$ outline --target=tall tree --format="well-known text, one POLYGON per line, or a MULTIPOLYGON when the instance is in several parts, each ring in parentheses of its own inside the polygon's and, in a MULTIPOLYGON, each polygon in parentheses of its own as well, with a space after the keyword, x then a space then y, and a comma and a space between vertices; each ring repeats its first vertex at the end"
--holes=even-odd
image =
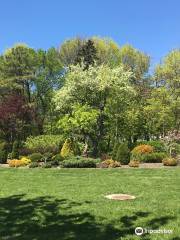
MULTIPOLYGON (((116 99, 120 99, 119 101, 125 101, 132 93, 132 89, 129 84, 129 80, 131 76, 131 72, 124 71, 122 67, 119 67, 111 69, 110 67, 101 65, 102 66, 90 66, 89 69, 84 71, 84 68, 78 65, 76 66, 71 66, 71 67, 66 77, 66 81, 64 86, 56 94, 54 99, 57 111, 59 111, 61 114, 68 113, 70 117, 72 114, 74 104, 80 104, 82 107, 86 104, 92 109, 98 110, 97 127, 96 135, 90 136, 93 144, 93 151, 94 155, 97 155, 100 147, 101 142, 102 142, 107 130, 106 127, 106 121, 108 117, 108 109, 113 107, 112 106, 109 101, 113 98, 116 99)), ((115 116, 111 116, 112 118, 115 116)))

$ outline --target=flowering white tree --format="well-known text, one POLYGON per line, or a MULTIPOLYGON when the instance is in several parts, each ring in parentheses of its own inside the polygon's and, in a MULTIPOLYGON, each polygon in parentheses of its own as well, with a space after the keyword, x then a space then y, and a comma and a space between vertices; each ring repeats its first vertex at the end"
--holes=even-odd
MULTIPOLYGON (((104 65, 98 66, 90 66, 88 70, 84 70, 83 66, 71 66, 67 74, 65 84, 60 90, 55 93, 54 100, 57 111, 68 114, 72 121, 73 110, 75 105, 88 106, 89 111, 96 110, 97 114, 93 114, 96 119, 96 132, 93 136, 89 136, 94 144, 94 154, 96 155, 98 150, 98 146, 100 142, 105 134, 105 129, 106 121, 108 117, 113 118, 113 116, 108 116, 112 107, 113 109, 112 100, 116 103, 116 106, 118 102, 124 102, 128 101, 129 96, 134 94, 133 88, 131 87, 129 82, 132 77, 132 73, 124 70, 122 66, 117 67, 112 69, 108 66, 104 65)), ((83 122, 79 121, 79 129, 82 129, 83 122)), ((119 114, 119 108, 116 108, 118 112, 113 112, 119 114)), ((87 118, 91 115, 86 114, 87 118)))

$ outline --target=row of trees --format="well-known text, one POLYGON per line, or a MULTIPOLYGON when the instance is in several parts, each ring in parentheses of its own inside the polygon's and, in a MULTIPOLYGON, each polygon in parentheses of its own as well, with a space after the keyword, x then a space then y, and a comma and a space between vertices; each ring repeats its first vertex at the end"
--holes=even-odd
POLYGON ((102 152, 111 151, 115 142, 126 141, 131 145, 139 139, 147 140, 157 138, 164 137, 168 131, 180 128, 180 50, 176 49, 170 52, 155 69, 153 74, 149 75, 150 56, 128 45, 120 47, 112 40, 94 37, 90 39, 75 38, 64 42, 59 49, 52 48, 46 51, 42 50, 35 50, 25 45, 17 45, 6 51, 0 56, 0 136, 11 144, 16 140, 24 141, 29 135, 56 134, 61 134, 66 138, 71 138, 89 147, 95 157, 102 152))

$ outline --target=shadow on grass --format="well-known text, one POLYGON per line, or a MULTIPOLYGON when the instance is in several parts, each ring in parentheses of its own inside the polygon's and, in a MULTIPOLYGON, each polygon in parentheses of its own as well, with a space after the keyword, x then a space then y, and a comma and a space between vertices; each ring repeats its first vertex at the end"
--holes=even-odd
MULTIPOLYGON (((149 216, 150 213, 146 212, 136 212, 131 216, 122 216, 119 221, 121 226, 122 227, 116 228, 117 222, 110 222, 107 224, 97 222, 94 216, 87 212, 78 212, 78 207, 84 204, 92 204, 88 201, 81 203, 75 202, 65 199, 57 199, 50 197, 39 197, 32 199, 26 199, 24 195, 15 195, 9 197, 0 199, 0 239, 3 240, 73 240, 114 240, 131 235, 134 235, 134 230, 136 226, 136 221, 140 218, 144 219, 149 216), (72 212, 76 211, 76 213, 72 212)), ((169 216, 165 216, 157 219, 151 219, 147 224, 150 228, 150 226, 158 228, 167 223, 167 222, 173 218, 169 216)), ((145 234, 142 238, 148 240, 150 236, 145 234)))

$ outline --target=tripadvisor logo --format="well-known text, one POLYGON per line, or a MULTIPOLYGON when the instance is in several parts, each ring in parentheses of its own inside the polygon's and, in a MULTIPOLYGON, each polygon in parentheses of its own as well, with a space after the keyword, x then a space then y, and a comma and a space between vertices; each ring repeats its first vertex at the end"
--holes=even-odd
POLYGON ((150 229, 144 228, 144 229, 141 227, 136 227, 135 230, 135 234, 139 236, 143 234, 172 234, 173 232, 173 230, 167 229, 154 229, 156 230, 150 229))
POLYGON ((136 235, 142 235, 143 233, 144 232, 142 227, 136 227, 135 232, 136 235))

